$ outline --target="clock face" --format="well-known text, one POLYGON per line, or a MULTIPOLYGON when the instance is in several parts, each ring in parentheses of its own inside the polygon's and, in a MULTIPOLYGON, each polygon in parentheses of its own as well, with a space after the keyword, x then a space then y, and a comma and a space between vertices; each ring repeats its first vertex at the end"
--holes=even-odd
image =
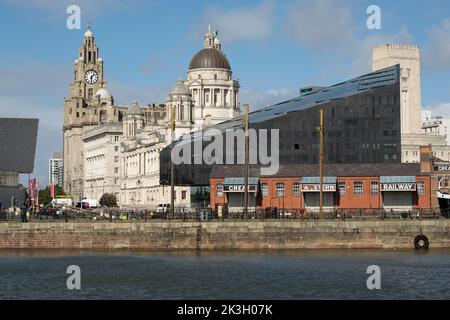
POLYGON ((84 78, 85 82, 89 84, 93 84, 97 83, 98 79, 98 73, 94 70, 91 69, 91 70, 86 71, 84 78))

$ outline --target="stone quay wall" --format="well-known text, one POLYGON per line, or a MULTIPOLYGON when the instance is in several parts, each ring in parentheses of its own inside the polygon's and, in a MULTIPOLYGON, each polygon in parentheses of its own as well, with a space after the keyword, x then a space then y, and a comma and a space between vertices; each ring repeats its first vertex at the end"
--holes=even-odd
POLYGON ((32 248, 37 249, 98 249, 102 250, 123 249, 282 249, 354 248, 414 248, 414 237, 421 233, 427 236, 430 242, 430 248, 450 247, 450 220, 440 219, 424 221, 415 220, 375 221, 253 221, 235 222, 231 221, 217 222, 119 222, 71 223, 62 222, 20 223, 16 222, 0 223, 0 249, 32 248))

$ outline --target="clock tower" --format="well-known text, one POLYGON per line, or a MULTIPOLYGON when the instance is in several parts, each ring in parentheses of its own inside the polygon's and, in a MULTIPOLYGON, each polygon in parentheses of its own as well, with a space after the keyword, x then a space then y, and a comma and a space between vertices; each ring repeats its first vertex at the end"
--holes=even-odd
POLYGON ((103 60, 99 55, 99 48, 95 45, 93 33, 88 26, 88 30, 84 33, 82 46, 79 50, 78 56, 74 63, 73 81, 70 85, 70 97, 65 97, 64 106, 64 183, 63 187, 65 192, 73 197, 74 201, 78 201, 83 198, 83 151, 82 136, 84 132, 96 125, 100 122, 100 116, 103 115, 102 108, 108 112, 112 109, 113 99, 106 90, 107 84, 104 80, 103 60))

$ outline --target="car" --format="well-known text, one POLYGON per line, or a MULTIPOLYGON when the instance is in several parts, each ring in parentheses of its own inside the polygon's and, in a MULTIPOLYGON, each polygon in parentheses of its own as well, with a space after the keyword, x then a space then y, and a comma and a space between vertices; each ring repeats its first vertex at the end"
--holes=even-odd
MULTIPOLYGON (((82 209, 89 209, 89 203, 85 202, 83 202, 82 205, 82 209)), ((81 202, 78 202, 76 205, 77 208, 81 208, 81 202)))
POLYGON ((165 213, 169 211, 170 209, 170 204, 159 204, 156 210, 157 213, 165 213))

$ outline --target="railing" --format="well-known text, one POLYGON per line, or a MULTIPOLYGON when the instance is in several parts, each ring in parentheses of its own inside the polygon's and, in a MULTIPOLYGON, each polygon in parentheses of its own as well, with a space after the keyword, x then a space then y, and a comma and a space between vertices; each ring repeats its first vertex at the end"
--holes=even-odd
POLYGON ((302 209, 279 209, 273 208, 250 210, 245 215, 243 211, 217 213, 208 208, 201 208, 193 210, 180 210, 176 209, 174 213, 170 211, 163 213, 159 213, 149 210, 125 210, 116 208, 108 209, 76 209, 72 208, 63 210, 57 213, 26 213, 22 211, 16 214, 3 210, 0 213, 0 222, 14 221, 21 222, 29 221, 38 222, 49 222, 53 221, 74 222, 117 222, 138 221, 143 222, 155 220, 166 221, 220 221, 224 220, 229 221, 258 220, 283 220, 287 221, 316 220, 409 220, 414 219, 419 220, 442 219, 446 219, 450 218, 450 210, 445 211, 438 209, 415 209, 400 211, 380 209, 349 209, 323 210, 322 213, 315 211, 310 211, 302 209))

